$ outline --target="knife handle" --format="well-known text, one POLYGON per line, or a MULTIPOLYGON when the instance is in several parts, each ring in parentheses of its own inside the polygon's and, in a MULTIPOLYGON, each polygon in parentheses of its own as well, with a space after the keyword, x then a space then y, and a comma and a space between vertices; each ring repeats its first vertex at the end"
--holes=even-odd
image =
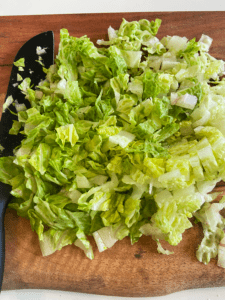
MULTIPOLYGON (((4 269, 5 253, 5 240, 4 223, 3 225, 4 221, 5 220, 1 220, 0 231, 0 291, 1 293, 2 285, 4 269)), ((2 218, 2 215, 1 216, 2 218)))
POLYGON ((4 217, 6 208, 8 203, 11 188, 12 187, 3 183, 0 183, 0 293, 2 288, 3 275, 4 271, 5 253, 5 238, 4 221, 4 217))

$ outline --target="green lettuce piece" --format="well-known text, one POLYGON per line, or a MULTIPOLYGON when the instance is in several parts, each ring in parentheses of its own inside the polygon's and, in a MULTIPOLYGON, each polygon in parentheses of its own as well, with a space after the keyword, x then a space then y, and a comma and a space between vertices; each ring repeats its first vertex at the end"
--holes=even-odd
POLYGON ((80 248, 84 251, 86 255, 89 259, 93 259, 94 257, 93 251, 91 245, 89 241, 82 230, 79 229, 76 234, 77 238, 77 239, 74 243, 74 245, 80 248))
POLYGON ((121 50, 121 54, 123 57, 126 63, 128 68, 139 68, 140 62, 141 62, 142 52, 140 51, 133 51, 121 50))
POLYGON ((88 233, 90 226, 90 217, 84 212, 77 212, 79 211, 72 212, 68 210, 64 209, 61 208, 42 200, 41 199, 36 197, 34 201, 36 204, 34 208, 36 214, 43 222, 45 224, 55 229, 60 230, 64 230, 72 228, 79 228, 84 231, 88 233))
MULTIPOLYGON (((12 208, 16 210, 18 215, 25 218, 30 218, 30 212, 33 208, 33 195, 27 191, 26 191, 27 193, 25 195, 26 199, 20 197, 16 197, 14 194, 13 202, 9 203, 8 207, 12 208)), ((37 231, 40 236, 41 234, 41 233, 39 229, 37 231)), ((22 188, 20 185, 20 192, 22 188)), ((39 220, 38 221, 39 223, 39 220)))
POLYGON ((83 102, 81 94, 78 83, 78 81, 67 81, 66 86, 64 93, 64 96, 65 98, 70 104, 75 105, 78 107, 82 105, 83 102))
POLYGON ((127 199, 124 204, 124 208, 123 217, 125 217, 125 224, 129 227, 130 227, 139 219, 140 211, 140 200, 138 199, 134 199, 130 197, 130 198, 127 199))
POLYGON ((126 148, 130 142, 131 143, 135 138, 135 134, 134 136, 133 134, 126 131, 121 131, 117 134, 109 137, 109 140, 112 144, 117 145, 118 145, 123 148, 126 148))
POLYGON ((118 75, 122 73, 126 73, 128 67, 129 68, 138 68, 141 60, 142 52, 140 51, 122 50, 115 46, 111 46, 109 49, 110 57, 110 59, 109 64, 111 69, 112 67, 113 74, 118 75))
POLYGON ((10 184, 10 180, 14 178, 15 176, 19 175, 21 171, 20 170, 13 162, 14 161, 14 157, 10 156, 8 157, 1 157, 0 160, 0 168, 1 170, 0 175, 0 179, 3 183, 10 184))
POLYGON ((175 123, 171 123, 173 124, 167 124, 164 128, 157 131, 154 135, 154 140, 157 142, 161 142, 167 139, 175 134, 180 128, 179 124, 175 123))
POLYGON ((151 71, 152 70, 147 70, 144 75, 143 81, 144 85, 143 92, 143 96, 145 99, 151 97, 155 97, 159 94, 160 94, 162 90, 159 79, 158 80, 159 75, 158 74, 151 71))
POLYGON ((127 70, 127 64, 124 58, 121 54, 121 50, 115 46, 111 46, 109 49, 109 65, 112 72, 113 76, 116 76, 122 74, 126 74, 127 70))
POLYGON ((129 120, 132 125, 135 125, 140 122, 144 120, 145 118, 146 117, 150 115, 153 105, 152 101, 151 99, 147 99, 145 100, 136 106, 132 109, 131 110, 129 114, 129 120))
POLYGON ((189 195, 181 197, 177 197, 172 195, 169 191, 165 190, 155 195, 155 199, 158 209, 156 213, 151 218, 152 225, 161 231, 162 235, 153 235, 157 238, 164 239, 172 245, 177 245, 182 239, 182 234, 187 228, 193 227, 189 219, 193 214, 195 212, 201 207, 202 203, 202 198, 200 194, 189 195))
POLYGON ((187 61, 195 55, 200 49, 200 45, 196 40, 194 37, 193 39, 188 42, 186 47, 185 50, 180 50, 177 55, 181 58, 185 58, 187 61))
POLYGON ((6 108, 7 110, 14 101, 13 97, 11 95, 7 97, 6 100, 3 105, 3 110, 2 108, 3 114, 6 110, 6 108))
MULTIPOLYGON (((29 210, 27 210, 28 216, 29 217, 32 230, 36 232, 38 236, 40 242, 44 240, 44 235, 45 237, 46 239, 46 233, 44 234, 44 225, 42 221, 36 214, 34 210, 34 209, 29 207, 29 210)), ((20 210, 17 209, 17 213, 19 211, 19 213, 21 216, 21 208, 20 210)))
POLYGON ((15 66, 18 67, 25 67, 25 58, 21 58, 15 62, 14 63, 15 66))
POLYGON ((168 234, 163 233, 160 229, 152 224, 148 223, 146 223, 140 227, 140 232, 145 235, 148 236, 152 236, 153 240, 155 240, 157 244, 157 249, 158 253, 169 255, 174 253, 172 252, 164 249, 161 244, 160 239, 166 239, 167 235, 168 234))
MULTIPOLYGON (((57 206, 59 208, 63 208, 68 207, 68 204, 74 203, 73 201, 76 196, 75 196, 73 192, 73 195, 65 193, 65 194, 62 192, 57 193, 59 194, 55 194, 46 196, 46 201, 50 204, 57 206), (73 199, 70 198, 72 197, 73 199)), ((76 191, 79 192, 76 189, 74 192, 76 191)))
POLYGON ((42 241, 41 239, 40 242, 40 246, 42 253, 43 256, 47 256, 53 254, 55 251, 60 250, 65 246, 73 244, 76 239, 76 230, 72 229, 64 230, 64 231, 52 229, 52 228, 44 232, 42 241))
POLYGON ((217 265, 220 267, 224 268, 225 267, 224 260, 224 238, 225 240, 224 236, 220 241, 220 243, 218 247, 218 261, 217 265))
MULTIPOLYGON (((26 97, 30 97, 31 96, 29 92, 30 90, 31 92, 31 87, 30 89, 31 83, 31 79, 28 77, 26 78, 22 81, 18 87, 22 92, 22 93, 26 95, 26 97)), ((23 67, 18 67, 21 68, 23 67)))
POLYGON ((133 77, 135 78, 132 78, 130 82, 128 84, 128 91, 129 91, 134 94, 137 95, 139 101, 140 100, 142 99, 143 89, 143 83, 141 79, 133 77))
POLYGON ((99 252, 101 252, 107 249, 112 247, 118 240, 118 239, 116 236, 116 234, 117 228, 113 228, 112 226, 106 226, 108 227, 104 227, 98 230, 93 233, 93 236, 97 245, 99 252))
POLYGON ((146 174, 154 178, 158 178, 161 175, 165 173, 165 162, 163 158, 148 158, 148 157, 144 159, 144 165, 146 168, 146 174))
POLYGON ((200 210, 195 213, 194 215, 198 221, 200 221, 203 227, 204 236, 201 243, 198 248, 196 255, 197 255, 197 259, 205 264, 209 263, 211 259, 216 257, 218 253, 219 242, 223 239, 224 235, 224 219, 220 213, 221 210, 225 207, 224 196, 220 202, 221 203, 205 203, 200 210))
POLYGON ((29 163, 38 171, 43 175, 46 172, 51 154, 51 148, 48 144, 40 143, 38 147, 32 154, 30 160, 29 158, 29 163))
POLYGON ((16 135, 18 134, 21 128, 22 124, 19 122, 15 120, 13 120, 13 124, 11 130, 10 128, 9 134, 16 135))
POLYGON ((78 134, 77 134, 75 126, 72 124, 67 124, 69 125, 62 126, 58 128, 56 128, 57 134, 57 140, 59 143, 60 141, 63 147, 67 141, 68 142, 73 146, 75 145, 79 138, 78 134))
POLYGON ((174 252, 167 250, 164 249, 161 244, 159 240, 156 240, 157 244, 157 249, 158 253, 165 254, 165 255, 169 255, 174 254, 174 252))
POLYGON ((178 168, 171 171, 167 172, 163 174, 158 177, 158 180, 163 188, 166 188, 171 191, 173 190, 180 189, 187 187, 189 184, 190 183, 186 180, 186 176, 182 174, 178 168))
POLYGON ((129 78, 128 74, 121 74, 111 79, 110 80, 110 86, 112 87, 115 97, 117 104, 120 99, 120 95, 127 89, 127 86, 129 78))
MULTIPOLYGON (((108 210, 101 213, 101 217, 102 221, 105 226, 114 226, 116 224, 121 223, 122 228, 124 225, 126 229, 127 229, 126 225, 120 222, 122 221, 122 215, 121 215, 124 211, 124 206, 125 196, 124 194, 116 193, 111 197, 111 201, 110 201, 108 210)), ((123 230, 121 228, 121 233, 123 230)))
POLYGON ((109 208, 109 203, 111 199, 111 193, 105 193, 101 191, 97 192, 95 192, 93 199, 90 200, 89 205, 90 209, 94 210, 107 211, 109 208))

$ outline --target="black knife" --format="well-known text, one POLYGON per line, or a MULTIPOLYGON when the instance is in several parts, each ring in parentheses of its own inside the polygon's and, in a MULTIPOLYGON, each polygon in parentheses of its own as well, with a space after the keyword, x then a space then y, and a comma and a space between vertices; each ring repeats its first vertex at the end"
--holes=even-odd
MULTIPOLYGON (((31 78, 31 82, 35 87, 41 80, 45 79, 45 74, 43 71, 43 67, 48 68, 54 63, 54 36, 52 31, 46 31, 32 38, 21 47, 16 56, 14 62, 18 61, 21 57, 25 59, 25 67, 21 71, 14 65, 13 65, 8 88, 7 92, 6 99, 11 96, 20 103, 24 103, 28 109, 30 106, 28 100, 25 100, 25 96, 18 88, 17 74, 19 73, 24 79, 28 77, 31 78)), ((15 107, 12 103, 10 106, 2 115, 0 123, 0 145, 4 148, 0 153, 0 157, 7 156, 12 156, 14 148, 20 145, 24 135, 18 134, 17 136, 8 134, 12 126, 13 120, 17 119, 15 115, 11 113, 11 111, 16 112, 15 107)), ((10 199, 11 186, 5 184, 0 181, 0 290, 1 292, 3 278, 5 255, 4 219, 5 211, 10 199)))

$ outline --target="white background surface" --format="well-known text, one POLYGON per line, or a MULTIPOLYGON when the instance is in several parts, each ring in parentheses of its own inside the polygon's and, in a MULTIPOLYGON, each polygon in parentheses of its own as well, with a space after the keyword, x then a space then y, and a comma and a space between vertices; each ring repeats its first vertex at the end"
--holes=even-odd
POLYGON ((20 291, 2 292, 2 295, 0 297, 1 300, 120 300, 165 300, 225 300, 225 288, 214 288, 212 289, 202 289, 185 291, 164 296, 160 297, 145 297, 139 298, 123 297, 119 297, 92 295, 77 293, 68 292, 64 292, 40 290, 26 290, 20 291))
MULTIPOLYGON (((61 1, 53 0, 41 0, 37 1, 27 0, 0 0, 0 16, 15 15, 53 14, 63 14, 72 13, 76 14, 81 13, 96 13, 119 12, 132 12, 155 11, 225 11, 225 1, 221 0, 166 0, 93 0, 65 0, 61 1)), ((39 290, 21 290, 19 291, 3 291, 0 296, 1 300, 77 300, 104 300, 119 299, 119 297, 110 297, 66 292, 39 290)), ((139 299, 176 300, 225 300, 225 287, 223 288, 219 288, 195 290, 186 291, 166 296, 154 298, 121 298, 125 300, 130 299, 136 300, 139 299)))
POLYGON ((55 14, 78 13, 91 13, 114 12, 132 12, 155 11, 218 11, 225 10, 225 1, 221 0, 37 0, 0 0, 0 15, 21 15, 44 14, 55 14))

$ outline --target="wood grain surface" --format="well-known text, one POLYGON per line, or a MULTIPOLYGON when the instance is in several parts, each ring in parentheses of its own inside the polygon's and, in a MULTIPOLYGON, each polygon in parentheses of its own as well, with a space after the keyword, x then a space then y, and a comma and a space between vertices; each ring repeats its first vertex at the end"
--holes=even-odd
MULTIPOLYGON (((112 248, 100 253, 91 238, 95 259, 91 261, 86 257, 80 249, 74 246, 68 246, 46 258, 41 256, 37 235, 31 231, 29 221, 18 216, 14 210, 7 209, 5 219, 6 241, 6 257, 3 290, 22 289, 47 289, 71 291, 118 296, 156 296, 163 295, 186 289, 221 286, 225 286, 225 269, 217 267, 215 258, 206 266, 198 262, 195 255, 198 246, 202 238, 202 229, 200 225, 195 225, 184 233, 182 242, 176 247, 166 246, 169 250, 174 251, 174 255, 169 256, 157 254, 156 245, 150 237, 142 237, 139 242, 131 246, 128 238, 116 243, 112 248)), ((29 39, 35 35, 48 30, 53 30, 55 37, 55 53, 57 53, 59 40, 59 30, 66 27, 72 35, 77 36, 88 35, 94 43, 98 39, 107 38, 107 29, 110 25, 117 29, 123 18, 129 21, 145 18, 151 20, 159 17, 163 21, 157 36, 161 38, 166 35, 173 35, 186 36, 189 40, 195 36, 198 40, 203 32, 213 38, 213 43, 209 53, 217 58, 225 59, 225 12, 147 12, 145 13, 131 13, 64 15, 0 17, 0 108, 4 102, 13 60, 20 47, 29 39)), ((216 189, 220 191, 225 191, 224 183, 220 182, 216 189)))

